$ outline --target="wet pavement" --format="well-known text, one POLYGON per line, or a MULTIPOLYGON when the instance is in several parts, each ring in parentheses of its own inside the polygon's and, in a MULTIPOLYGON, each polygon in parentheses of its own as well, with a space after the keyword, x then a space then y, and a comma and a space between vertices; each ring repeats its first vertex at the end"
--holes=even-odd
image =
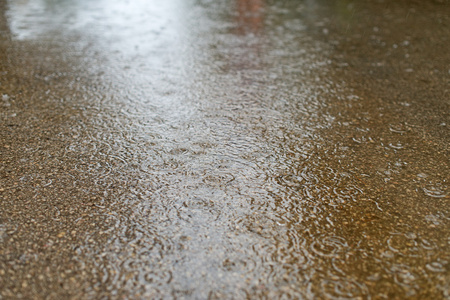
POLYGON ((376 299, 450 299, 449 113, 450 109, 450 1, 378 1, 172 0, 168 1, 0 0, 0 299, 8 299, 376 299))

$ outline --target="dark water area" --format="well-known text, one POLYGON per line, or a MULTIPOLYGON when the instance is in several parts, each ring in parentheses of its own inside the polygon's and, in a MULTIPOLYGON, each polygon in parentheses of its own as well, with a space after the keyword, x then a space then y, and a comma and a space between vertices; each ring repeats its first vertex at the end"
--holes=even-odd
POLYGON ((378 1, 172 0, 168 1, 0 0, 0 299, 414 299, 450 299, 449 113, 450 109, 450 1, 378 1))

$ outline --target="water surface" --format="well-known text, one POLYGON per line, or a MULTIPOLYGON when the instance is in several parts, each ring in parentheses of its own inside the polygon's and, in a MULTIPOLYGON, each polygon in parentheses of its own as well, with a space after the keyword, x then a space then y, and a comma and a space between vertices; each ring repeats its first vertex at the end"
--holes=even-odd
POLYGON ((186 298, 415 299, 450 297, 448 146, 450 57, 447 50, 450 36, 448 2, 376 1, 184 1, 84 1, 30 0, 0 2, 0 67, 1 125, 0 295, 5 298, 92 299, 186 298))

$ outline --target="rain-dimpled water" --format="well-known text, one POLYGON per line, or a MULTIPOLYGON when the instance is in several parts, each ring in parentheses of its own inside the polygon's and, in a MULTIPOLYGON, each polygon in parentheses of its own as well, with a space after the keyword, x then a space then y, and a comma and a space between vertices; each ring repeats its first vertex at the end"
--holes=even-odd
POLYGON ((253 0, 81 1, 69 0, 0 0, 0 299, 450 299, 449 161, 450 11, 449 1, 253 0))

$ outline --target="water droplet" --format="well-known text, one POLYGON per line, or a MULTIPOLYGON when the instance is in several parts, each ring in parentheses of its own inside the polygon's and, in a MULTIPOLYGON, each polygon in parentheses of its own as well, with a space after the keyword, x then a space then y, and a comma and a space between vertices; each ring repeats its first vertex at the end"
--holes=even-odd
POLYGON ((321 285, 323 295, 327 299, 355 299, 366 298, 367 294, 367 288, 364 283, 359 282, 346 278, 338 278, 336 279, 326 279, 322 280, 321 285))
POLYGON ((409 131, 409 128, 404 124, 395 124, 390 126, 390 131, 396 133, 403 134, 409 131))
POLYGON ((441 185, 427 185, 427 186, 423 188, 424 193, 428 196, 435 198, 442 198, 446 197, 448 193, 447 190, 447 186, 441 185))
POLYGON ((324 257, 338 257, 340 253, 342 253, 348 246, 347 242, 343 238, 336 236, 320 236, 311 244, 310 248, 314 254, 324 257))
POLYGON ((391 267, 391 271, 394 276, 394 281, 398 284, 411 289, 408 291, 411 296, 417 293, 414 289, 412 284, 416 281, 417 277, 412 271, 411 273, 410 267, 406 265, 405 265, 396 264, 391 267))
POLYGON ((404 148, 404 145, 400 142, 396 142, 398 143, 389 143, 389 146, 394 149, 399 150, 404 148))
POLYGON ((445 272, 445 268, 444 265, 438 262, 432 262, 428 264, 427 263, 426 268, 429 270, 433 272, 445 272))

